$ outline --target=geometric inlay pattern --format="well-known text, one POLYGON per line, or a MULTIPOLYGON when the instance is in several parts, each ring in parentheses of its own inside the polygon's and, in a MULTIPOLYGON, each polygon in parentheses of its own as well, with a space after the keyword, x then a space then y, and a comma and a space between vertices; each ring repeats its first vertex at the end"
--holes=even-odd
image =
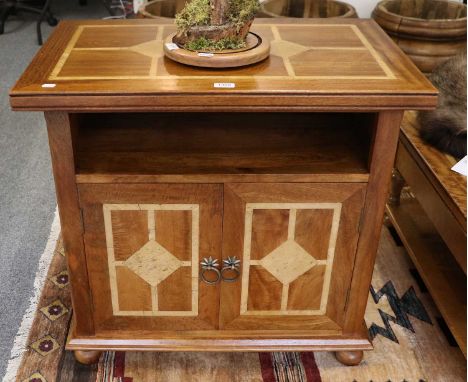
POLYGON ((289 284, 314 266, 317 261, 311 256, 297 243, 292 239, 288 239, 267 256, 258 262, 283 284, 289 284))
MULTIPOLYGON (((199 205, 195 204, 104 204, 103 208, 111 294, 113 314, 117 316, 198 316, 198 278, 199 234, 199 205), (158 241, 158 228, 155 217, 158 212, 162 213, 173 212, 186 212, 190 213, 189 242, 190 260, 179 258, 158 241), (115 238, 114 234, 120 227, 113 225, 112 212, 118 214, 120 210, 132 213, 145 213, 147 221, 143 230, 139 228, 141 232, 133 232, 141 235, 142 231, 146 237, 146 242, 123 260, 116 258, 115 238), (190 289, 185 288, 184 293, 190 293, 191 305, 191 310, 166 310, 160 309, 158 287, 170 277, 183 268, 190 269, 190 289), (137 300, 145 297, 137 296, 140 294, 144 295, 144 290, 149 290, 148 302, 150 306, 146 309, 133 310, 121 307, 120 295, 124 284, 118 282, 118 271, 132 272, 139 281, 140 289, 131 290, 130 296, 126 295, 126 299, 137 300)), ((178 287, 178 283, 170 283, 170 287, 178 287)), ((127 236, 137 236, 130 232, 126 232, 127 236)), ((177 226, 169 226, 173 229, 182 228, 177 226)), ((132 237, 128 240, 133 244, 132 237)))
MULTIPOLYGON (((332 269, 341 213, 342 203, 246 203, 243 261, 241 299, 241 315, 320 315, 325 313, 327 304, 332 269), (326 259, 316 259, 313 255, 297 242, 296 224, 298 220, 298 214, 317 210, 328 210, 331 215, 330 232, 323 232, 319 234, 327 239, 326 259), (254 226, 254 213, 258 210, 265 211, 280 210, 287 211, 287 238, 269 253, 258 260, 258 254, 253 253, 254 230, 263 233, 269 228, 254 226), (250 274, 251 267, 264 269, 283 285, 278 304, 280 308, 267 310, 255 309, 249 306, 250 274), (306 299, 309 294, 319 293, 319 307, 312 309, 296 309, 287 307, 292 285, 308 272, 314 277, 321 277, 318 287, 316 280, 308 279, 305 288, 313 285, 317 290, 303 293, 306 299), (325 267, 325 272, 310 273, 316 266, 325 267)), ((311 232, 306 235, 313 238, 315 232, 311 232)), ((269 220, 258 224, 272 224, 269 220)))
POLYGON ((129 259, 125 261, 124 265, 130 269, 152 286, 156 286, 174 272, 181 266, 181 261, 179 260, 163 247, 154 240, 150 240, 145 245, 132 255, 129 259))
MULTIPOLYGON (((248 75, 243 68, 230 69, 224 74, 233 79, 249 79, 253 75, 257 78, 276 80, 331 79, 365 80, 370 79, 382 80, 395 79, 394 74, 357 25, 349 24, 308 25, 296 24, 260 24, 252 26, 252 31, 261 35, 271 46, 270 59, 252 68, 248 75), (325 68, 321 62, 326 55, 327 62, 335 63, 325 68), (365 65, 367 73, 361 72, 365 65), (316 33, 317 28, 321 28, 321 33, 316 33), (334 35, 333 40, 326 36, 334 35)), ((195 79, 210 79, 219 76, 219 72, 193 68, 180 71, 178 65, 164 57, 163 45, 167 36, 175 31, 175 26, 170 24, 145 24, 128 26, 110 25, 79 25, 77 29, 48 78, 50 81, 63 80, 83 81, 101 79, 132 80, 173 80, 180 77, 195 79), (96 58, 96 53, 100 55, 101 65, 89 68, 81 68, 78 76, 73 69, 91 57, 96 58), (126 41, 106 39, 106 34, 100 31, 113 27, 126 41), (139 30, 139 33, 131 33, 131 30, 139 30), (125 61, 127 65, 121 65, 119 61, 125 61)))

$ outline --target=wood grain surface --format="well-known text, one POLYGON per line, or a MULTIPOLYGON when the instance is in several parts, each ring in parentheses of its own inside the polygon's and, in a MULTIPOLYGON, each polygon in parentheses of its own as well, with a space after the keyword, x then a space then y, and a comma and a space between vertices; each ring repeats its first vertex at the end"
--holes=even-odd
POLYGON ((237 69, 208 70, 182 65, 163 57, 163 39, 174 30, 174 26, 158 20, 70 21, 62 22, 11 91, 11 104, 15 109, 30 110, 58 109, 83 111, 90 110, 170 110, 176 107, 187 110, 229 109, 234 110, 261 110, 267 107, 295 107, 304 110, 321 110, 340 107, 348 109, 430 108, 436 105, 436 91, 428 81, 402 53, 385 33, 371 20, 276 19, 272 20, 256 20, 252 30, 271 44, 271 56, 259 64, 237 69), (235 89, 214 89, 214 82, 235 83, 235 89))

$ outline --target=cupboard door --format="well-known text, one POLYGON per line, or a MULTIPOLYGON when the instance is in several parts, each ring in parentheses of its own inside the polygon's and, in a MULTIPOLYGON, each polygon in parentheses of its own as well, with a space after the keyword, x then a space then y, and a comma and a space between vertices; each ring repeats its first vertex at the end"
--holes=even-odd
POLYGON ((95 327, 97 332, 109 330, 136 331, 193 330, 214 329, 218 328, 218 315, 219 287, 200 282, 199 273, 199 262, 206 257, 221 258, 222 218, 222 187, 218 185, 159 184, 155 185, 104 185, 84 184, 79 186, 79 192, 84 221, 86 259, 92 293, 95 327))
MULTIPOLYGON (((350 285, 358 236, 360 216, 365 194, 365 184, 356 183, 330 184, 226 184, 224 192, 223 259, 235 256, 240 260, 239 278, 232 282, 223 282, 221 289, 220 328, 225 329, 272 330, 276 329, 305 330, 323 330, 323 333, 340 332, 343 328, 347 293, 350 285)), ((223 273, 229 278, 234 278, 237 271, 229 270, 223 273)))

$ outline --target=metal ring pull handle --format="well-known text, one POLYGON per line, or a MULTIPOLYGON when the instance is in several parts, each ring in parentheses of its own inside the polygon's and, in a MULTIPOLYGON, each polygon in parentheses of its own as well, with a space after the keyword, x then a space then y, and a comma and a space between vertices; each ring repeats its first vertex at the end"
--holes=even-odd
POLYGON ((210 256, 209 258, 204 258, 202 262, 200 263, 202 267, 201 275, 200 275, 203 281, 208 284, 212 285, 216 284, 220 281, 221 277, 221 273, 218 268, 219 267, 218 260, 214 259, 210 256), (215 272, 216 275, 216 279, 212 280, 207 279, 205 275, 208 272, 215 272))
POLYGON ((228 282, 234 282, 240 275, 240 260, 238 260, 235 256, 233 257, 229 257, 225 260, 223 260, 224 267, 221 270, 221 276, 223 281, 228 282), (234 272, 234 276, 230 277, 227 277, 223 274, 227 271, 229 271, 234 272))

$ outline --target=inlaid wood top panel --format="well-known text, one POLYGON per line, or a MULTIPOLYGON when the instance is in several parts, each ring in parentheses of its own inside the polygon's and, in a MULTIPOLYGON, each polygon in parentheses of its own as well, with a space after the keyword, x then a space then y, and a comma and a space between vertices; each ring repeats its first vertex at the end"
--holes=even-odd
POLYGON ((87 105, 97 109, 109 107, 112 98, 120 100, 113 103, 114 109, 137 105, 141 108, 188 106, 184 96, 190 97, 190 106, 205 105, 221 107, 264 106, 282 105, 331 107, 342 104, 351 107, 393 107, 408 108, 434 106, 437 92, 374 22, 367 20, 314 20, 283 19, 279 20, 256 20, 251 30, 271 43, 271 55, 266 61, 245 67, 230 69, 207 69, 191 67, 174 62, 164 56, 163 41, 176 30, 171 20, 79 21, 62 22, 11 92, 13 107, 34 109, 75 108, 87 105), (215 82, 228 82, 236 84, 233 89, 214 89, 215 82), (327 105, 325 96, 334 96, 333 104, 327 105), (276 96, 259 100, 251 95, 276 96), (291 99, 292 95, 304 97, 299 99, 291 99), (155 95, 166 96, 155 99, 155 95))

